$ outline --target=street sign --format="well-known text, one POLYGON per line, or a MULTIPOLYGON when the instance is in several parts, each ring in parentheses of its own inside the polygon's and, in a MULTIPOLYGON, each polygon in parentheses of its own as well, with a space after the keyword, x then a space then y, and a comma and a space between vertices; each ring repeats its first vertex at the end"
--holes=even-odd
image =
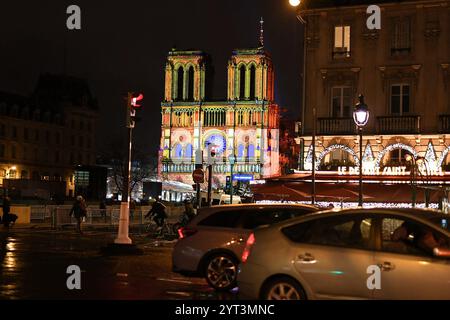
POLYGON ((201 169, 196 169, 195 171, 194 169, 192 176, 195 183, 204 183, 204 171, 201 169))
POLYGON ((240 181, 252 181, 254 178, 252 174, 236 174, 234 175, 233 176, 233 180, 240 181))

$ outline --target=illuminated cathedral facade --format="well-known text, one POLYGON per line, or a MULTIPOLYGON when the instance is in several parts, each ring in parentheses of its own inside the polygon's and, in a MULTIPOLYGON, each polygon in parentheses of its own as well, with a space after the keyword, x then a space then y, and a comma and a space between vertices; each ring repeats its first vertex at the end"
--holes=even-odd
POLYGON ((168 53, 165 70, 165 96, 161 106, 162 117, 159 174, 163 181, 177 181, 193 185, 192 173, 198 165, 207 163, 207 151, 211 149, 215 152, 213 168, 213 188, 223 188, 231 171, 230 158, 233 163, 233 174, 240 174, 255 180, 278 175, 279 171, 278 149, 279 145, 279 108, 274 102, 274 71, 270 55, 260 46, 259 48, 234 50, 228 64, 227 98, 222 101, 208 100, 208 73, 208 55, 201 51, 184 51, 173 49, 168 53))

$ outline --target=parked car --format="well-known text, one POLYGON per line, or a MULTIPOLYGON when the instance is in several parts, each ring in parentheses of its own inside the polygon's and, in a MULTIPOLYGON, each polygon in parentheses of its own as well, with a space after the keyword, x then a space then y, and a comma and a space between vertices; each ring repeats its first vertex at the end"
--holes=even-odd
POLYGON ((256 230, 249 236, 239 269, 238 284, 240 297, 250 299, 450 299, 450 237, 449 224, 450 216, 434 210, 406 209, 375 209, 364 209, 331 210, 315 213, 256 230), (375 277, 369 280, 370 275, 375 275, 377 268, 380 276, 378 285, 375 277))
POLYGON ((237 205, 215 206, 200 209, 198 215, 185 227, 179 229, 179 239, 174 248, 172 258, 174 271, 185 275, 198 276, 204 276, 209 284, 217 290, 228 290, 235 287, 236 283, 237 269, 247 238, 253 229, 262 225, 268 225, 320 210, 316 206, 293 204, 272 204, 268 205, 254 204, 239 204, 237 205))

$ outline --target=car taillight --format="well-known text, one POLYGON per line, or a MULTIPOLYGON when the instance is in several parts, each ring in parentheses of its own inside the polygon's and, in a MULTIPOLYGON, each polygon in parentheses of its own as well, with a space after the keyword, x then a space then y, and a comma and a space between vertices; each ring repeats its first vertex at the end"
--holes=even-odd
POLYGON ((193 228, 184 227, 180 227, 182 228, 178 229, 179 238, 182 239, 191 236, 197 232, 197 230, 193 228))
POLYGON ((245 263, 247 260, 250 254, 252 248, 255 243, 256 239, 255 238, 254 233, 251 233, 247 240, 245 248, 243 252, 241 260, 242 260, 242 263, 245 263))

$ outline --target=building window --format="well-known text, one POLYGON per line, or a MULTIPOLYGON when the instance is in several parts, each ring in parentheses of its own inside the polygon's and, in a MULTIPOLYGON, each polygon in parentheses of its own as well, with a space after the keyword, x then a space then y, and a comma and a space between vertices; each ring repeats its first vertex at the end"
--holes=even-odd
POLYGON ((71 121, 71 128, 74 129, 75 129, 75 121, 73 118, 71 121))
POLYGON ((24 140, 29 140, 29 132, 28 128, 24 128, 24 140))
POLYGON ((10 169, 9 171, 8 178, 11 179, 15 179, 17 174, 16 170, 14 170, 10 169))
POLYGON ((239 98, 240 100, 244 100, 245 98, 245 87, 246 69, 245 65, 241 65, 239 69, 239 98))
POLYGON ((38 161, 39 160, 38 153, 38 149, 35 148, 34 151, 34 161, 38 161))
POLYGON ((75 171, 75 183, 77 187, 84 187, 89 186, 89 172, 87 171, 75 171))
POLYGON ((70 164, 74 164, 74 155, 72 152, 70 155, 70 164))
POLYGON ((352 107, 352 91, 350 87, 332 87, 332 118, 346 118, 351 117, 352 107))
POLYGON ((75 138, 72 134, 71 139, 71 145, 72 147, 75 146, 75 138))
POLYGON ((50 135, 49 131, 46 131, 45 134, 45 139, 46 143, 50 143, 50 135))
POLYGON ((12 128, 12 137, 13 139, 17 139, 17 128, 18 127, 14 126, 12 128))
POLYGON ((4 158, 5 156, 5 146, 4 144, 0 144, 0 158, 4 158))
POLYGON ((334 26, 334 41, 333 54, 333 58, 346 58, 350 57, 350 46, 351 30, 350 26, 346 25, 342 25, 338 26, 334 26))
POLYGON ((87 124, 87 128, 88 132, 91 132, 92 131, 92 127, 91 122, 88 122, 87 124))
POLYGON ((27 155, 28 151, 26 147, 23 147, 23 160, 28 160, 28 156, 27 155))
POLYGON ((188 99, 189 101, 193 101, 194 99, 194 69, 192 66, 189 68, 188 75, 188 99))
POLYGON ((83 138, 81 135, 79 138, 79 147, 82 148, 84 143, 83 138))
POLYGON ((183 150, 181 144, 177 144, 174 149, 174 158, 182 158, 183 156, 183 150))
POLYGON ((35 131, 35 140, 36 142, 39 141, 39 131, 37 128, 35 131))
POLYGON ((59 145, 61 140, 61 138, 60 133, 56 132, 58 133, 55 133, 55 141, 57 145, 59 145))
POLYGON ((395 18, 392 23, 391 42, 391 55, 395 56, 409 54, 411 51, 411 21, 410 17, 405 17, 401 18, 395 18))
POLYGON ((54 160, 55 158, 55 163, 59 163, 60 159, 60 155, 59 151, 55 151, 55 155, 54 160))
POLYGON ((410 171, 410 163, 406 160, 406 156, 409 155, 413 156, 409 151, 399 148, 401 149, 397 149, 390 151, 388 155, 383 160, 383 166, 406 166, 408 171, 409 169, 410 171))
POLYGON ((6 126, 4 124, 0 124, 0 137, 5 137, 6 135, 6 126))
POLYGON ((391 86, 391 114, 396 115, 402 115, 410 112, 410 86, 407 84, 397 84, 391 86))
POLYGON ((12 159, 16 159, 16 148, 15 146, 11 146, 11 157, 12 159))
POLYGON ((84 122, 82 121, 80 121, 79 125, 79 129, 82 130, 84 129, 84 122))
POLYGON ((255 98, 256 77, 256 69, 254 65, 253 64, 250 68, 250 100, 254 100, 255 98))
POLYGON ((184 69, 180 66, 177 71, 177 100, 183 100, 183 91, 184 73, 184 69))
POLYGON ((87 140, 87 146, 90 150, 91 146, 91 140, 89 137, 87 140))

